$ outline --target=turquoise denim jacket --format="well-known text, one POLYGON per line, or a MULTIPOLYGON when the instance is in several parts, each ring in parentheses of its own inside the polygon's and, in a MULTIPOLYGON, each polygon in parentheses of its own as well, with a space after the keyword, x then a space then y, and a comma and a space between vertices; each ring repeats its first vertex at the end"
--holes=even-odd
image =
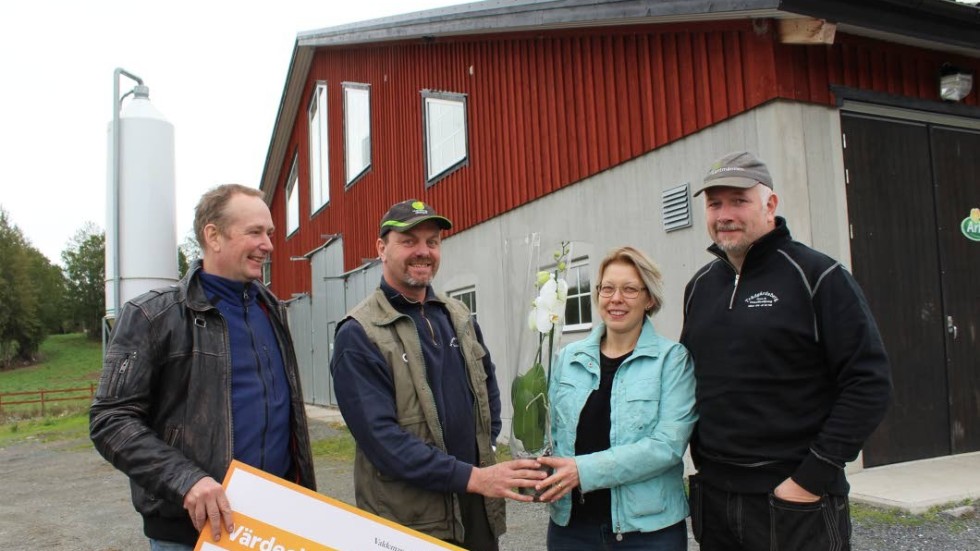
MULTIPOLYGON (((611 395, 611 413, 610 446, 608 450, 575 457, 584 499, 588 500, 588 492, 602 488, 610 488, 612 529, 618 533, 638 531, 649 532, 673 525, 688 516, 688 506, 683 481, 683 456, 696 420, 693 363, 685 347, 657 334, 650 319, 645 319, 635 351, 619 366, 614 378, 611 395)), ((600 341, 605 332, 605 326, 600 323, 585 340, 568 345, 559 353, 549 389, 555 456, 573 458, 579 416, 589 396, 600 384, 600 341)), ((551 505, 551 518, 558 525, 567 526, 571 513, 571 493, 551 505)))

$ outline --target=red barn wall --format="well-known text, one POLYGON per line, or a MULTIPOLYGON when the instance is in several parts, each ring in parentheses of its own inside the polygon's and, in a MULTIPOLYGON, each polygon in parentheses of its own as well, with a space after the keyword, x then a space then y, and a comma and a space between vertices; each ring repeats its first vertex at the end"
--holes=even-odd
MULTIPOLYGON (((840 34, 834 45, 781 45, 773 22, 755 21, 565 30, 505 35, 487 35, 317 50, 314 58, 272 205, 276 226, 285 229, 285 186, 295 151, 299 161, 300 229, 287 239, 283 231, 276 232, 272 288, 282 297, 311 290, 309 262, 289 261, 323 244, 322 234, 343 234, 345 270, 375 256, 377 222, 391 202, 420 197, 453 221, 457 232, 776 98, 832 104, 831 84, 921 99, 938 101, 937 70, 947 60, 980 73, 978 60, 840 34), (423 155, 421 89, 467 94, 469 163, 426 189, 423 155), (371 84, 372 168, 345 191, 342 82, 371 84), (310 217, 307 105, 318 80, 328 82, 330 204, 310 217)), ((977 86, 963 104, 978 105, 977 86)))

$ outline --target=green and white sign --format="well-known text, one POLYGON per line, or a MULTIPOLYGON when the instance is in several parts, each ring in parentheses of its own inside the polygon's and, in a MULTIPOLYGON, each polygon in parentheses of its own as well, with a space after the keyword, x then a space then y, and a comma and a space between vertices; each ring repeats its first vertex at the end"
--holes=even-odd
POLYGON ((973 241, 980 242, 980 208, 972 208, 970 215, 961 222, 961 230, 964 236, 973 241))

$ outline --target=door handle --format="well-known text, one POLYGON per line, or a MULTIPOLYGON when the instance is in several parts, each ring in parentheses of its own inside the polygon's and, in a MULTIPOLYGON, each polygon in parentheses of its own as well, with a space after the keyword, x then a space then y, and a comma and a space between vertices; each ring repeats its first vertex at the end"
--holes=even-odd
POLYGON ((951 335, 953 340, 957 339, 958 332, 958 328, 954 323, 953 316, 947 316, 947 333, 951 335))

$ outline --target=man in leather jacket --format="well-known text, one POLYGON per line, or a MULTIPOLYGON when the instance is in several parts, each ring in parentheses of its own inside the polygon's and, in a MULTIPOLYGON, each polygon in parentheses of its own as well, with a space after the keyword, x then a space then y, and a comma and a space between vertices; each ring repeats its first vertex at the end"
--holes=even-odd
POLYGON ((206 192, 197 206, 194 226, 203 256, 176 285, 148 292, 124 304, 108 342, 102 375, 90 414, 90 435, 99 453, 130 478, 134 506, 144 519, 144 530, 152 549, 191 549, 206 526, 216 542, 222 530, 233 531, 232 510, 220 482, 233 458, 311 489, 315 489, 311 449, 296 360, 283 306, 261 283, 262 266, 271 252, 272 217, 260 190, 230 183, 206 192))

